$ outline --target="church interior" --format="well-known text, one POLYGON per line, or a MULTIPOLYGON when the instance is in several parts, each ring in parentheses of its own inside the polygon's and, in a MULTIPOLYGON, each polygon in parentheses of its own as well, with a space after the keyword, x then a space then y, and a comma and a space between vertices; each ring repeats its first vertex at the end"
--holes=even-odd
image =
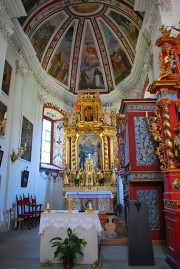
MULTIPOLYGON (((126 242, 129 246, 129 253, 133 252, 131 262, 135 256, 135 243, 139 237, 144 236, 144 245, 140 246, 140 251, 147 250, 146 238, 145 234, 147 227, 153 244, 162 243, 166 244, 166 261, 173 268, 180 268, 180 97, 180 35, 179 0, 26 0, 6 1, 0 0, 0 168, 0 233, 8 232, 11 227, 11 212, 15 211, 14 219, 20 228, 24 220, 27 227, 50 215, 51 211, 68 211, 67 218, 73 215, 71 211, 77 211, 85 224, 87 211, 90 223, 96 221, 96 228, 100 229, 97 223, 95 212, 104 231, 105 242, 121 242, 121 236, 117 232, 121 223, 128 235, 126 242), (25 205, 40 205, 32 215, 18 210, 25 210, 25 205)), ((82 263, 92 263, 87 254, 82 263)), ((41 243, 50 239, 47 234, 41 243)), ((41 225, 39 230, 43 233, 45 228, 41 225)), ((43 263, 43 252, 40 259, 43 263)))

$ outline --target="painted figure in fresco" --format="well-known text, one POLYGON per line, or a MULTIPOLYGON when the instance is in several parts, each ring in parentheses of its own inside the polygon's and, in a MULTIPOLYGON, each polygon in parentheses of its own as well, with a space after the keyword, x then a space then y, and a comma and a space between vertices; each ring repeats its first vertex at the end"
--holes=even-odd
POLYGON ((94 83, 97 88, 99 88, 103 86, 104 85, 103 80, 103 76, 101 71, 97 68, 96 67, 93 75, 94 77, 94 83))
POLYGON ((178 164, 176 165, 180 166, 180 125, 178 128, 178 134, 174 139, 175 154, 175 155, 178 159, 178 164))
POLYGON ((93 66, 94 64, 95 66, 95 64, 98 60, 97 52, 95 48, 93 47, 94 46, 88 45, 87 49, 89 57, 89 64, 93 66))
POLYGON ((88 87, 87 79, 90 79, 87 74, 85 69, 82 69, 80 77, 80 81, 79 85, 80 89, 87 89, 88 87))
POLYGON ((56 77, 58 72, 59 72, 60 68, 59 70, 61 63, 61 52, 58 52, 53 58, 51 64, 51 66, 48 72, 50 74, 54 77, 56 77))

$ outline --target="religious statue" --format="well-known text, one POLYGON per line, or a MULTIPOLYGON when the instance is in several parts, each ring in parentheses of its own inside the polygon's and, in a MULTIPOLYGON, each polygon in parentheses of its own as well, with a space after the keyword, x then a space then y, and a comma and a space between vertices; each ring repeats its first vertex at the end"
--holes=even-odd
POLYGON ((64 181, 64 185, 68 185, 69 183, 70 170, 68 169, 66 170, 64 170, 64 176, 63 177, 64 181))
POLYGON ((96 171, 98 179, 98 181, 100 185, 100 186, 104 185, 105 179, 103 174, 98 168, 96 171))
POLYGON ((180 166, 180 126, 176 129, 178 129, 178 133, 176 137, 175 135, 174 141, 175 153, 175 155, 178 159, 178 164, 176 165, 180 166))
POLYGON ((75 185, 76 185, 80 186, 78 185, 82 184, 82 174, 83 172, 82 167, 77 173, 75 180, 75 185))
POLYGON ((68 116, 66 112, 64 115, 63 121, 64 125, 64 127, 66 127, 68 126, 68 116))

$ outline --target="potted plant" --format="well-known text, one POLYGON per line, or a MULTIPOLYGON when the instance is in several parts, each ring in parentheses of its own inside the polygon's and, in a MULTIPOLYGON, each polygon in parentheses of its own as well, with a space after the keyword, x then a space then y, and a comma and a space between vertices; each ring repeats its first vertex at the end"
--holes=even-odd
POLYGON ((73 232, 71 228, 68 228, 67 231, 67 237, 63 240, 62 238, 58 237, 52 238, 50 241, 51 244, 52 242, 52 247, 56 248, 54 252, 54 258, 58 257, 59 259, 63 261, 63 264, 65 269, 69 269, 73 268, 74 261, 78 254, 81 255, 83 255, 82 249, 87 243, 84 239, 80 238, 73 232))

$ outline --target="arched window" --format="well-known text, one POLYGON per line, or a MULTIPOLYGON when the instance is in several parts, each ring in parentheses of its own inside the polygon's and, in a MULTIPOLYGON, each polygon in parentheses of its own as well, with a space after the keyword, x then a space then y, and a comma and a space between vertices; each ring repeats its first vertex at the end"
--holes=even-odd
POLYGON ((50 104, 46 104, 44 107, 43 112, 43 118, 42 133, 41 154, 41 168, 49 169, 62 170, 63 168, 63 142, 64 138, 63 117, 63 112, 50 104))

